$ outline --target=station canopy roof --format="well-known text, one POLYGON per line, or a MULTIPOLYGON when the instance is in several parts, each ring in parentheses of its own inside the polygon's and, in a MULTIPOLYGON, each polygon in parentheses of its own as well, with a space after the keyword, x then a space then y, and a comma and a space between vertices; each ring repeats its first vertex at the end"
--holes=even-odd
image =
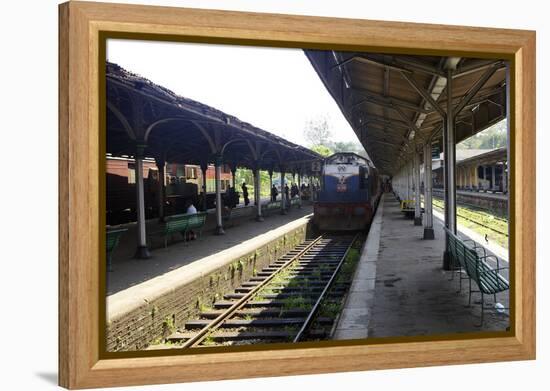
POLYGON ((452 99, 455 113, 460 113, 455 117, 456 143, 467 138, 505 118, 506 114, 506 63, 501 60, 428 56, 376 54, 358 52, 315 50, 305 50, 306 55, 329 92, 340 108, 375 165, 382 174, 393 175, 409 160, 414 149, 432 140, 440 140, 442 127, 447 105, 447 68, 455 69, 452 76, 452 99))
POLYGON ((133 156, 136 152, 136 144, 145 145, 145 156, 172 163, 203 164, 214 162, 216 156, 222 155, 224 163, 241 167, 279 170, 283 167, 286 172, 296 172, 309 173, 313 162, 323 158, 310 149, 300 146, 204 104, 181 96, 138 75, 132 73, 113 63, 107 63, 106 74, 107 111, 107 153, 113 156, 133 156))
POLYGON ((498 162, 502 162, 507 160, 507 147, 500 147, 487 150, 475 150, 480 152, 476 153, 478 154, 467 156, 461 155, 461 151, 462 152, 471 150, 457 150, 457 165, 465 165, 474 164, 478 165, 489 164, 493 164, 498 162))

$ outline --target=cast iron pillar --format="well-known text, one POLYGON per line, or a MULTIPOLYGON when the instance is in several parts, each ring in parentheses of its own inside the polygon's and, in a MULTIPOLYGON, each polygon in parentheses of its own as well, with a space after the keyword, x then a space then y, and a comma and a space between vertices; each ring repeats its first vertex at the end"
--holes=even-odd
POLYGON ((261 203, 261 181, 259 165, 258 164, 254 170, 254 193, 255 202, 257 210, 257 214, 255 220, 259 222, 265 221, 264 220, 262 216, 261 203))
POLYGON ((222 220, 222 208, 221 185, 221 170, 223 162, 222 161, 222 157, 218 155, 215 159, 215 180, 216 202, 216 221, 217 223, 215 233, 217 235, 221 235, 225 234, 223 227, 222 220))
POLYGON ((138 240, 138 246, 135 254, 135 258, 140 259, 147 259, 151 257, 150 253, 147 246, 146 237, 145 205, 144 194, 143 167, 144 151, 146 147, 145 143, 138 143, 136 144, 135 165, 136 197, 137 226, 138 240))
POLYGON ((202 195, 203 211, 207 212, 207 190, 206 192, 207 184, 207 177, 208 163, 206 162, 201 162, 200 166, 202 174, 202 195))
POLYGON ((236 164, 231 166, 232 182, 232 186, 235 191, 236 191, 236 168, 237 170, 236 164))
POLYGON ((434 239, 433 220, 432 190, 433 183, 432 180, 432 165, 431 146, 430 142, 424 146, 424 204, 425 212, 424 216, 425 220, 424 233, 423 239, 434 239))
MULTIPOLYGON (((456 147, 455 138, 454 115, 454 109, 452 100, 453 88, 453 69, 447 68, 447 84, 446 89, 447 97, 447 107, 445 121, 446 122, 443 135, 444 143, 444 171, 445 201, 444 205, 445 211, 445 225, 447 229, 456 234, 456 183, 455 179, 456 165, 455 149, 456 147)), ((443 258, 443 270, 450 270, 452 266, 451 256, 449 250, 447 235, 445 235, 445 250, 443 258)))
POLYGON ((298 184, 297 182, 298 190, 298 199, 299 199, 298 203, 298 207, 301 208, 302 206, 302 197, 301 182, 302 184, 301 177, 301 172, 298 172, 298 184))
POLYGON ((422 224, 421 204, 420 195, 420 170, 419 153, 415 150, 413 155, 414 171, 414 176, 415 198, 415 205, 414 226, 421 226, 422 224))
POLYGON ((287 214, 286 205, 286 198, 284 186, 285 186, 285 169, 286 168, 282 167, 280 168, 281 172, 280 171, 281 179, 281 206, 281 214, 283 215, 287 214))
POLYGON ((158 187, 157 191, 158 195, 158 214, 159 222, 164 222, 164 213, 165 191, 165 162, 163 158, 155 159, 158 171, 158 187))

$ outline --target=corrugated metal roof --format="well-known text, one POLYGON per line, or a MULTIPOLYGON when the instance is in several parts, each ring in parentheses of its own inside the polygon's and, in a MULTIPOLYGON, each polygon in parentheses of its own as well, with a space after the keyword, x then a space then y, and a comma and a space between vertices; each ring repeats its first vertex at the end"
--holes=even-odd
POLYGON ((310 161, 323 159, 317 153, 243 121, 205 104, 176 94, 168 89, 112 63, 106 63, 107 93, 107 152, 115 156, 135 154, 135 139, 147 145, 145 152, 147 156, 166 160, 164 161, 198 164, 205 161, 212 162, 215 156, 224 146, 224 161, 230 164, 252 168, 259 163, 261 169, 280 169, 283 165, 288 172, 300 170, 304 172, 310 171, 310 161))
POLYGON ((505 63, 500 60, 488 60, 469 58, 454 58, 430 56, 396 55, 356 52, 345 52, 314 50, 305 50, 306 55, 327 89, 337 103, 370 157, 382 173, 392 175, 409 159, 416 143, 424 144, 441 129, 446 103, 446 66, 456 66, 453 77, 453 105, 458 106, 468 94, 473 97, 456 118, 456 143, 503 119, 506 114, 505 63), (419 91, 423 91, 441 108, 437 111, 419 91), (474 94, 469 94, 478 85, 483 86, 474 94))

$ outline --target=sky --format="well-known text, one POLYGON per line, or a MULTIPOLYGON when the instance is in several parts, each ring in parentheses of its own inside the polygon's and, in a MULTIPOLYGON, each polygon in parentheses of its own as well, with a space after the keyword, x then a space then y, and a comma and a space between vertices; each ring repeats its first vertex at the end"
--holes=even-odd
POLYGON ((177 94, 206 104, 258 127, 301 145, 308 146, 302 134, 306 121, 325 116, 329 121, 333 141, 357 141, 355 134, 309 62, 301 49, 247 47, 243 46, 139 41, 109 39, 107 45, 107 60, 171 90, 177 94))

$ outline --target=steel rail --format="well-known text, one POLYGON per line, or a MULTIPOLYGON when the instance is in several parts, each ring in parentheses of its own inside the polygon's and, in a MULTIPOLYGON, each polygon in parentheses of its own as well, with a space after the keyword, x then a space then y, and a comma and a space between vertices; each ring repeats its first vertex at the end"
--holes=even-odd
MULTIPOLYGON (((467 217, 464 215, 457 212, 457 216, 469 221, 480 226, 488 229, 494 232, 507 237, 510 236, 506 233, 486 225, 477 220, 467 217)), ((434 206, 434 207, 442 211, 445 209, 439 206, 435 205, 434 206)), ((497 219, 499 218, 494 218, 497 219)))
POLYGON ((327 293, 331 287, 335 279, 347 257, 348 253, 359 236, 359 233, 357 233, 352 240, 349 245, 333 273, 330 279, 325 286, 319 297, 314 305, 311 310, 308 316, 296 336, 294 337, 293 342, 297 342, 301 339, 305 332, 309 327, 321 305, 327 293))
POLYGON ((211 332, 217 329, 225 320, 231 316, 249 301, 252 297, 278 274, 289 266, 296 260, 300 258, 319 242, 324 237, 320 236, 315 239, 297 254, 295 255, 249 292, 211 322, 202 328, 198 333, 188 340, 182 345, 182 348, 189 348, 200 344, 207 336, 211 332))

